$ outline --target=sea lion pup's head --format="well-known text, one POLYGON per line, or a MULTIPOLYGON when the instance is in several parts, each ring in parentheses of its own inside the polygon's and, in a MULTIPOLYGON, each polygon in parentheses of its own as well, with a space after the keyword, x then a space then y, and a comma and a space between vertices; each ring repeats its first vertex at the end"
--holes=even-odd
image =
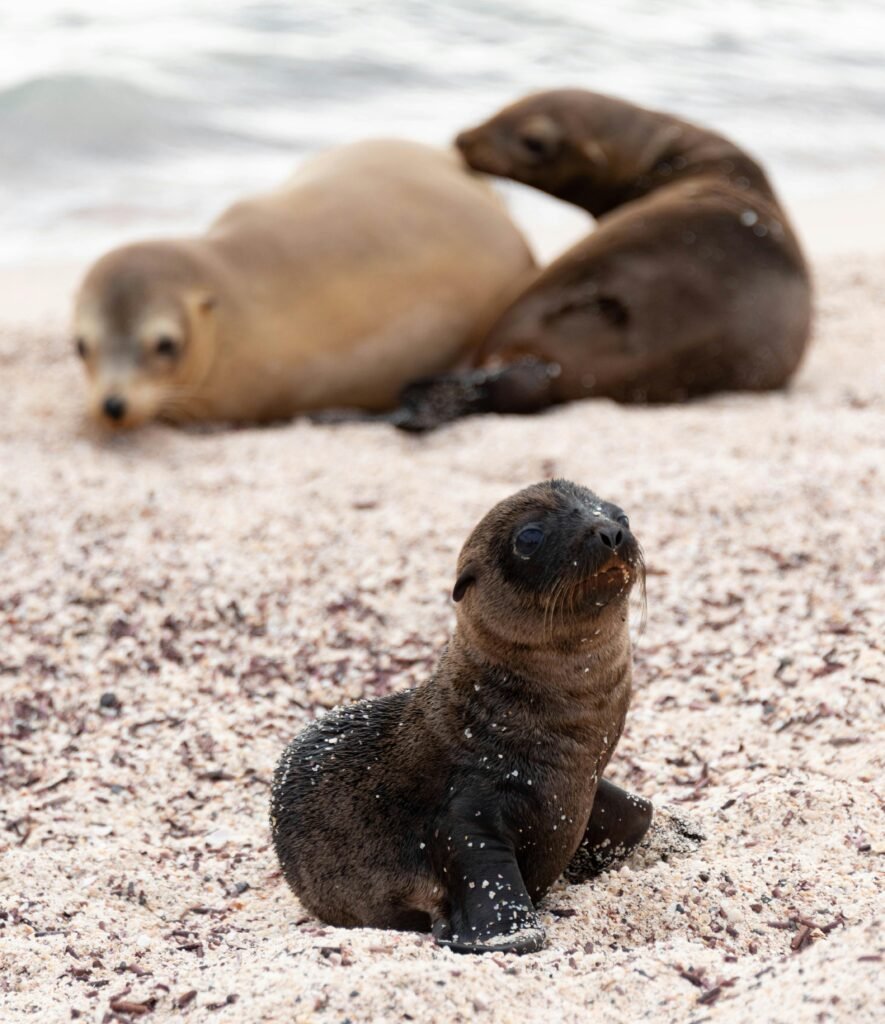
POLYGON ((102 257, 87 273, 76 299, 73 324, 75 352, 84 364, 90 387, 90 412, 104 425, 116 428, 135 427, 157 416, 184 419, 196 400, 196 388, 208 370, 213 348, 215 296, 202 263, 184 242, 149 242, 119 248, 102 257))
POLYGON ((717 135, 664 114, 658 113, 615 98, 579 89, 559 89, 531 95, 506 107, 485 122, 458 135, 455 142, 467 164, 475 170, 516 180, 583 207, 597 216, 627 200, 645 192, 657 182, 655 176, 659 168, 662 184, 671 180, 674 173, 688 166, 688 156, 726 148, 731 153, 734 146, 717 135))
POLYGON ((586 488, 564 480, 554 480, 529 487, 497 504, 477 525, 461 551, 453 597, 458 604, 458 621, 493 661, 498 651, 540 649, 559 650, 584 643, 601 631, 626 631, 629 595, 635 581, 645 579, 641 550, 631 531, 628 518, 621 508, 600 498, 586 488))
MULTIPOLYGON (((475 170, 506 177, 552 192, 577 176, 603 176, 609 171, 611 139, 605 138, 617 129, 616 124, 606 123, 598 116, 589 118, 600 96, 580 90, 553 90, 531 95, 506 107, 485 122, 458 135, 455 142, 467 163, 475 170)), ((614 108, 609 115, 620 113, 627 105, 611 99, 614 108)))

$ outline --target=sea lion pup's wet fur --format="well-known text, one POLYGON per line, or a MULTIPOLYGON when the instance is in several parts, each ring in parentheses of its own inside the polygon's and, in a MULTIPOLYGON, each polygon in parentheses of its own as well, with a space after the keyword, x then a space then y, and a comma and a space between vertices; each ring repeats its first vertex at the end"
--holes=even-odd
POLYGON ((457 627, 429 680, 415 689, 342 707, 311 724, 287 747, 274 776, 271 815, 274 844, 286 879, 306 908, 331 925, 432 930, 439 940, 461 951, 536 950, 545 940, 534 906, 584 843, 583 863, 592 874, 640 841, 651 821, 651 804, 600 779, 623 728, 632 686, 628 602, 633 583, 644 578, 641 552, 622 510, 582 487, 560 480, 531 486, 496 505, 475 528, 461 552, 453 595, 457 605, 457 627))
POLYGON ((807 267, 792 228, 762 168, 734 143, 704 128, 612 98, 580 90, 560 90, 528 97, 458 137, 457 143, 470 167, 516 180, 586 209, 598 220, 596 230, 541 272, 494 322, 472 355, 474 370, 454 373, 407 389, 399 423, 420 430, 471 412, 532 412, 557 403, 601 395, 625 402, 672 402, 724 390, 769 390, 784 386, 799 363, 808 339, 811 316, 811 287, 807 267))
POLYGON ((201 237, 138 243, 112 251, 92 266, 79 292, 74 317, 75 344, 88 373, 91 411, 107 426, 133 427, 155 417, 171 420, 269 421, 329 407, 379 411, 394 407, 402 387, 417 376, 455 366, 477 327, 502 305, 533 262, 525 242, 488 184, 466 169, 456 154, 405 141, 373 140, 333 149, 308 161, 280 189, 235 203, 201 237))

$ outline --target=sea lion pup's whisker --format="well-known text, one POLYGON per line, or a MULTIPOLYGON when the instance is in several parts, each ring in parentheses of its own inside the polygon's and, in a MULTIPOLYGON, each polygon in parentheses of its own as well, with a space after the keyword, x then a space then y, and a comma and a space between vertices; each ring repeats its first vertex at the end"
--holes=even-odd
POLYGON ((553 589, 549 593, 544 595, 542 606, 542 636, 546 642, 548 636, 548 619, 550 615, 553 601, 555 597, 556 581, 554 581, 553 589))
POLYGON ((569 582, 565 590, 562 605, 562 618, 569 620, 574 612, 575 600, 578 589, 573 580, 569 582))
MULTIPOLYGON (((564 574, 560 579, 555 582, 549 608, 549 614, 545 620, 545 625, 549 627, 549 643, 555 643, 557 623, 556 616, 557 606, 569 582, 564 574)), ((545 629, 545 638, 547 633, 547 629, 545 629)))
POLYGON ((568 625, 572 624, 576 611, 576 603, 581 590, 580 582, 569 580, 563 592, 560 615, 562 621, 568 625))
POLYGON ((565 599, 569 586, 569 581, 567 577, 563 577, 555 593, 553 607, 551 614, 551 643, 555 642, 558 629, 557 613, 562 614, 565 599))
POLYGON ((554 616, 556 600, 561 581, 555 581, 545 608, 545 612, 542 627, 542 634, 545 641, 552 641, 554 633, 554 616))
POLYGON ((528 488, 498 504, 477 524, 460 553, 453 593, 458 624, 429 678, 416 688, 338 708, 307 727, 287 748, 275 772, 271 801, 273 840, 285 878, 307 909, 333 925, 429 929, 440 942, 462 952, 528 952, 540 948, 545 936, 534 906, 564 870, 580 844, 628 853, 651 823, 651 805, 600 779, 624 726, 631 685, 630 633, 626 613, 634 574, 592 571, 615 556, 632 563, 637 544, 622 510, 576 485, 559 479, 528 488))
POLYGON ((635 555, 634 572, 635 585, 638 584, 637 591, 640 610, 640 618, 637 630, 637 637, 641 637, 644 633, 647 625, 647 576, 644 555, 641 545, 637 542, 635 555))

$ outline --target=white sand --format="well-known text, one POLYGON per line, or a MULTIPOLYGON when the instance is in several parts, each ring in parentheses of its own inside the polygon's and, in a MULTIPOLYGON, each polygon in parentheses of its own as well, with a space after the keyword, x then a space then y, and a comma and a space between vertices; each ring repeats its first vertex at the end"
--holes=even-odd
POLYGON ((468 420, 421 441, 382 427, 293 425, 270 429, 191 433, 155 426, 127 439, 102 440, 80 421, 80 374, 50 303, 40 324, 22 290, 6 284, 1 320, 0 345, 4 403, 0 443, 0 1021, 206 1020, 216 1022, 515 1021, 857 1022, 883 1020, 883 782, 885 367, 882 261, 861 256, 820 262, 818 337, 789 394, 725 397, 678 408, 628 408, 592 401, 535 418, 468 420), (327 929, 308 917, 281 882, 268 841, 268 783, 277 754, 316 707, 411 684, 425 676, 452 622, 448 597, 458 548, 478 516, 505 494, 551 474, 571 476, 625 506, 650 561, 648 627, 636 646, 636 696, 611 777, 703 824, 707 842, 664 863, 649 853, 590 884, 555 891, 542 904, 550 948, 531 956, 458 957, 419 935, 327 929), (109 692, 120 706, 99 706, 109 692))

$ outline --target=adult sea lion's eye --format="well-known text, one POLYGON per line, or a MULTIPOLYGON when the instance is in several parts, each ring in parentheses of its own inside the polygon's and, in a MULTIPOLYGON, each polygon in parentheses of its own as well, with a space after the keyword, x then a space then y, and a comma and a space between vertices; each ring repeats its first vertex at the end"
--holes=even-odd
POLYGON ((75 348, 78 356, 82 359, 86 358, 88 350, 85 340, 81 337, 77 337, 75 340, 75 348))
POLYGON ((514 552, 521 557, 525 558, 529 557, 541 547, 545 537, 544 529, 539 524, 530 524, 520 530, 515 539, 514 544, 514 552))
POLYGON ((173 338, 169 336, 162 336, 156 340, 155 349, 156 354, 166 357, 171 357, 176 355, 179 347, 177 341, 173 338))

